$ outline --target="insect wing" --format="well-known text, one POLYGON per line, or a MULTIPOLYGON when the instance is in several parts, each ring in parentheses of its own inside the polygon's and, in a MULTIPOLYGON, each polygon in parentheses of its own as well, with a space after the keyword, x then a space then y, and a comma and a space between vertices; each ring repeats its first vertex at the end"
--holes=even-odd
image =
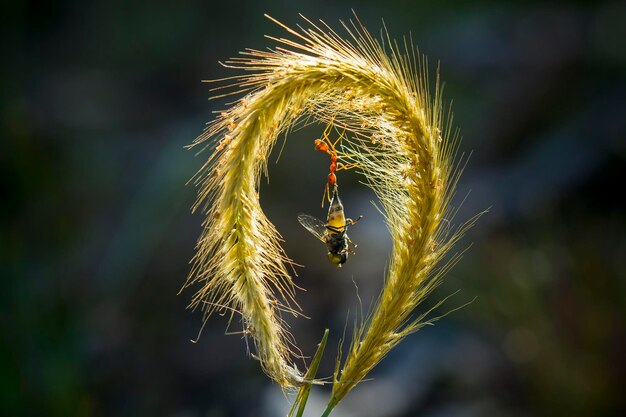
POLYGON ((300 213, 297 218, 300 224, 312 234, 322 241, 322 242, 326 242, 326 238, 325 238, 327 230, 325 225, 322 221, 317 218, 310 215, 300 213))

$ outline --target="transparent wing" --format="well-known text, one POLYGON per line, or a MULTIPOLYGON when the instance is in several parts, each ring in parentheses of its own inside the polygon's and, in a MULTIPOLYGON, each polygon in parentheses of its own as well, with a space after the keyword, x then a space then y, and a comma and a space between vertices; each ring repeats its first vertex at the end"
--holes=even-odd
POLYGON ((312 234, 322 241, 322 242, 326 242, 326 238, 325 238, 327 230, 325 225, 322 221, 317 218, 310 215, 301 213, 297 217, 300 224, 312 234))

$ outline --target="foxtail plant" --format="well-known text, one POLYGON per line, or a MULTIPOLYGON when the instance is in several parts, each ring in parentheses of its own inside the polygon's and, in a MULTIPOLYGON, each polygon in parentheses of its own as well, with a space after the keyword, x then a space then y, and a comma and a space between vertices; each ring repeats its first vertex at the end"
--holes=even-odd
POLYGON ((410 42, 404 41, 401 47, 387 37, 378 43, 359 22, 341 23, 349 39, 344 39, 322 22, 320 27, 305 19, 310 28, 295 31, 272 19, 291 35, 293 39, 269 38, 281 45, 270 51, 248 50, 223 65, 242 71, 213 90, 226 91, 217 97, 235 94, 242 96, 214 120, 192 145, 212 148, 212 153, 195 178, 200 193, 193 210, 202 209, 206 216, 186 287, 197 283, 201 285, 191 302, 191 308, 201 307, 205 319, 216 310, 241 315, 244 330, 254 342, 255 354, 267 375, 285 388, 303 386, 310 382, 295 366, 293 350, 297 349, 278 312, 299 314, 294 285, 288 272, 289 261, 281 247, 278 232, 262 211, 259 201, 259 183, 261 174, 267 171, 267 160, 277 137, 305 117, 328 123, 333 122, 351 134, 341 141, 380 201, 393 245, 383 289, 367 320, 357 326, 344 359, 338 358, 327 413, 374 368, 397 343, 426 324, 425 314, 415 317, 412 313, 456 260, 455 255, 442 266, 436 266, 473 220, 460 227, 455 233, 449 233, 449 202, 460 171, 452 165, 457 141, 444 119, 438 78, 432 95, 428 83, 427 65, 410 42))

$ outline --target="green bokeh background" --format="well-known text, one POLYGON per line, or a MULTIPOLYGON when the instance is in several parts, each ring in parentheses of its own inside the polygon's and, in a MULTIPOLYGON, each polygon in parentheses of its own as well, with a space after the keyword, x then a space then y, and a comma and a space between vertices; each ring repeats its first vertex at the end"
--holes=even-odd
MULTIPOLYGON (((371 32, 378 33, 383 18, 393 37, 411 33, 433 69, 438 63, 463 136, 462 151, 473 153, 459 186, 459 201, 469 193, 457 220, 465 219, 488 206, 491 210, 459 247, 472 246, 435 294, 431 303, 459 289, 442 312, 475 298, 473 303, 407 339, 373 372, 373 380, 362 384, 336 410, 336 416, 617 416, 626 414, 626 274, 624 270, 626 239, 624 192, 626 145, 626 6, 623 2, 369 1, 92 2, 64 1, 44 4, 17 1, 3 5, 0 21, 2 27, 0 181, 0 414, 10 416, 283 416, 288 403, 276 385, 268 381, 254 360, 246 357, 246 341, 239 335, 225 336, 227 317, 214 316, 196 344, 190 343, 200 329, 201 315, 185 309, 192 292, 177 294, 187 275, 202 217, 189 213, 196 189, 184 185, 207 157, 184 149, 226 101, 207 101, 209 86, 199 81, 233 74, 217 64, 247 47, 262 49, 275 44, 262 35, 286 35, 262 15, 266 12, 291 26, 302 22, 297 13, 338 26, 338 19, 349 19, 353 8, 371 32)), ((380 286, 390 245, 384 225, 369 201, 374 198, 353 173, 342 175, 342 197, 349 215, 365 214, 365 219, 350 232, 360 251, 340 272, 325 262, 324 248, 296 224, 300 210, 323 217, 319 204, 328 162, 310 146, 322 127, 311 127, 291 134, 278 163, 270 165, 270 183, 262 185, 262 204, 284 237, 287 253, 306 268, 298 268, 299 302, 310 319, 289 320, 304 355, 311 355, 324 327, 331 327, 331 339, 320 373, 329 376, 348 310, 359 311, 357 293, 367 309, 380 286)), ((312 417, 328 396, 328 390, 314 389, 309 409, 312 417)), ((235 318, 229 330, 237 332, 242 325, 235 318)))

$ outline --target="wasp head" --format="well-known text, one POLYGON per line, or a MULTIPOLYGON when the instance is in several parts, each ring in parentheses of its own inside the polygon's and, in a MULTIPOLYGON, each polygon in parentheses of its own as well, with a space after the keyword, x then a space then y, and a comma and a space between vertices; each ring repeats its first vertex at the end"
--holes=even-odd
POLYGON ((347 261, 348 255, 347 251, 340 254, 337 254, 329 252, 328 254, 328 258, 330 262, 340 268, 341 268, 343 264, 347 261))

